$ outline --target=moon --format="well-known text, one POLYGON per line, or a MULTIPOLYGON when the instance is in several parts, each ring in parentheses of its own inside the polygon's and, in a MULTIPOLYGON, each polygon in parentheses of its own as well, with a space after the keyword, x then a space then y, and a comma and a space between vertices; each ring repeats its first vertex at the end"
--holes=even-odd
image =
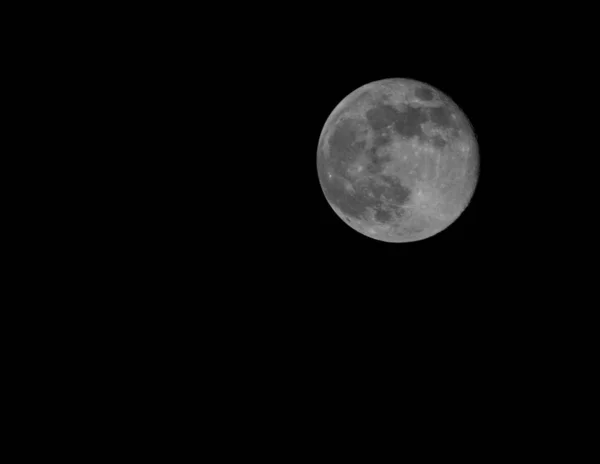
POLYGON ((319 141, 317 153, 317 171, 323 192, 333 211, 352 228, 374 239, 391 242, 414 242, 436 235, 458 219, 472 197, 477 183, 479 160, 474 132, 466 116, 450 98, 429 84, 407 79, 387 79, 362 86, 343 99, 332 112, 325 123, 319 141))

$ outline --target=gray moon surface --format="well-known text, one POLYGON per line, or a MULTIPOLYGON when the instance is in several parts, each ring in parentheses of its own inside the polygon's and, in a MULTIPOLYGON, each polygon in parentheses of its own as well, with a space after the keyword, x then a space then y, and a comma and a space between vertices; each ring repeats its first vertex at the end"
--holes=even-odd
POLYGON ((414 242, 436 235, 458 220, 474 194, 479 170, 479 155, 474 131, 466 116, 452 99, 427 83, 398 78, 368 83, 352 92, 334 109, 326 121, 320 136, 317 153, 317 171, 323 192, 332 209, 348 226, 371 238, 389 242, 414 242))

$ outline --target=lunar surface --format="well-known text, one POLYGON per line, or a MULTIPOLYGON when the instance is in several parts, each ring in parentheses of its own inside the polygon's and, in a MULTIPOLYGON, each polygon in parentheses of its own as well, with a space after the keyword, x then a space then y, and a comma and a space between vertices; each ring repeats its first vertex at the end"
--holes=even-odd
POLYGON ((456 220, 468 204, 476 186, 478 171, 478 155, 473 132, 466 117, 451 99, 426 83, 396 79, 372 83, 359 88, 342 101, 333 111, 325 125, 319 141, 317 164, 319 179, 326 198, 335 212, 352 227, 371 237, 385 241, 402 242, 417 241, 437 234, 456 220))

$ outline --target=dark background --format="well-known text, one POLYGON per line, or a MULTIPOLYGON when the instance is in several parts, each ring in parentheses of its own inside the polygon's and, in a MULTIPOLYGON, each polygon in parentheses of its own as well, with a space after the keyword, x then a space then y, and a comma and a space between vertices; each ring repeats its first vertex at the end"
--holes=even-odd
MULTIPOLYGON (((37 321, 39 332, 52 339, 33 357, 48 357, 49 375, 28 361, 18 364, 42 375, 33 383, 53 386, 51 372, 62 378, 60 363, 82 383, 81 365, 90 370, 89 382, 126 399, 129 404, 139 403, 150 386, 170 382, 180 399, 182 386, 201 392, 208 385, 230 396, 223 403, 261 405, 258 394, 295 404, 317 422, 332 404, 354 415, 355 396, 345 400, 349 387, 366 385, 361 398, 386 400, 386 386, 402 399, 416 397, 401 390, 406 385, 452 405, 460 404, 439 395, 454 381, 468 397, 474 389, 513 420, 511 391, 529 404, 558 379, 574 375, 557 373, 558 362, 570 367, 582 357, 563 354, 578 339, 583 353, 592 352, 579 328, 595 326, 576 320, 570 333, 564 321, 580 308, 593 308, 593 302, 577 301, 582 292, 568 287, 573 268, 560 263, 557 234, 566 189, 559 174, 587 169, 587 164, 563 163, 549 176, 546 165, 559 166, 554 134, 565 140, 564 121, 575 117, 566 98, 549 99, 550 91, 568 63, 556 58, 552 75, 538 65, 557 52, 530 22, 516 38, 514 18, 483 35, 479 29, 489 28, 491 18, 456 18, 441 25, 429 23, 431 17, 445 19, 440 10, 422 11, 422 16, 364 8, 350 12, 351 20, 268 10, 259 22, 237 12, 246 30, 229 21, 204 40, 194 35, 210 21, 191 14, 193 39, 165 49, 169 57, 185 42, 192 45, 172 61, 190 63, 200 76, 160 64, 151 69, 161 82, 145 92, 142 79, 131 79, 131 88, 144 90, 142 101, 149 106, 157 103, 156 87, 177 110, 149 113, 161 122, 146 129, 131 148, 116 143, 101 153, 104 162, 131 186, 131 196, 104 181, 99 193, 116 197, 105 218, 84 199, 81 209, 94 215, 94 223, 56 229, 61 242, 47 232, 55 217, 33 229, 31 249, 45 236, 49 259, 20 259, 28 274, 37 273, 46 286, 26 281, 19 297, 27 307, 40 308, 44 318, 27 311, 11 311, 25 318, 23 333, 32 334, 37 321), (316 159, 320 134, 331 112, 348 94, 367 83, 394 77, 424 81, 448 95, 466 114, 477 138, 482 166, 474 197, 462 216, 438 235, 415 243, 386 243, 365 236, 347 226, 330 208, 318 180, 316 159), (538 386, 528 380, 546 367, 551 375, 538 386), (123 163, 131 155, 140 157, 130 175, 123 163), (92 341, 99 361, 81 347, 92 341), (163 121, 170 122, 180 130, 165 133, 163 121), (163 147, 155 144, 155 133, 169 140, 163 147), (182 377, 199 375, 203 377, 200 385, 182 377), (52 352, 58 338, 65 354, 52 352), (213 85, 202 85, 200 77, 213 77, 213 85), (113 386, 103 370, 116 373, 113 386), (183 77, 195 82, 188 88, 180 84, 183 77), (66 241, 75 258, 65 258, 66 241), (211 96, 220 101, 214 107, 206 105, 211 96), (140 378, 140 386, 126 380, 127 376, 140 378), (76 309, 60 316, 65 305, 76 309), (25 301, 41 297, 43 304, 25 301), (70 363, 69 355, 83 357, 70 363), (174 76, 163 81, 161 72, 174 76)), ((124 112, 120 102, 103 118, 109 125, 124 112)), ((60 183, 66 197, 82 197, 82 190, 60 183)), ((78 208, 62 213, 80 224, 78 208)), ((127 134, 139 119, 134 117, 120 129, 127 134)), ((78 182, 89 184, 90 177, 77 168, 78 182)), ((118 74, 114 82, 129 95, 118 74)), ((87 144, 77 150, 87 160, 87 144)), ((149 60, 154 63, 157 47, 152 47, 149 60)), ((147 43, 145 35, 135 34, 136 41, 147 43)), ((262 410, 246 417, 264 417, 262 410)), ((15 343, 12 351, 26 351, 15 343)))

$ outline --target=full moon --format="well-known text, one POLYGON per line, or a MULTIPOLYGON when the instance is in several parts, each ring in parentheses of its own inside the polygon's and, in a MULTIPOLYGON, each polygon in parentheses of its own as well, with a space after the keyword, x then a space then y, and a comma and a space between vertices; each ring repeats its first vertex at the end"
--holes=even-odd
POLYGON ((389 242, 407 242, 420 240, 435 235, 457 220, 470 201, 477 182, 479 162, 474 133, 465 115, 451 98, 429 84, 405 79, 389 79, 368 84, 359 88, 346 97, 333 111, 326 122, 320 137, 317 156, 317 168, 321 186, 327 201, 342 220, 369 237, 389 242))

